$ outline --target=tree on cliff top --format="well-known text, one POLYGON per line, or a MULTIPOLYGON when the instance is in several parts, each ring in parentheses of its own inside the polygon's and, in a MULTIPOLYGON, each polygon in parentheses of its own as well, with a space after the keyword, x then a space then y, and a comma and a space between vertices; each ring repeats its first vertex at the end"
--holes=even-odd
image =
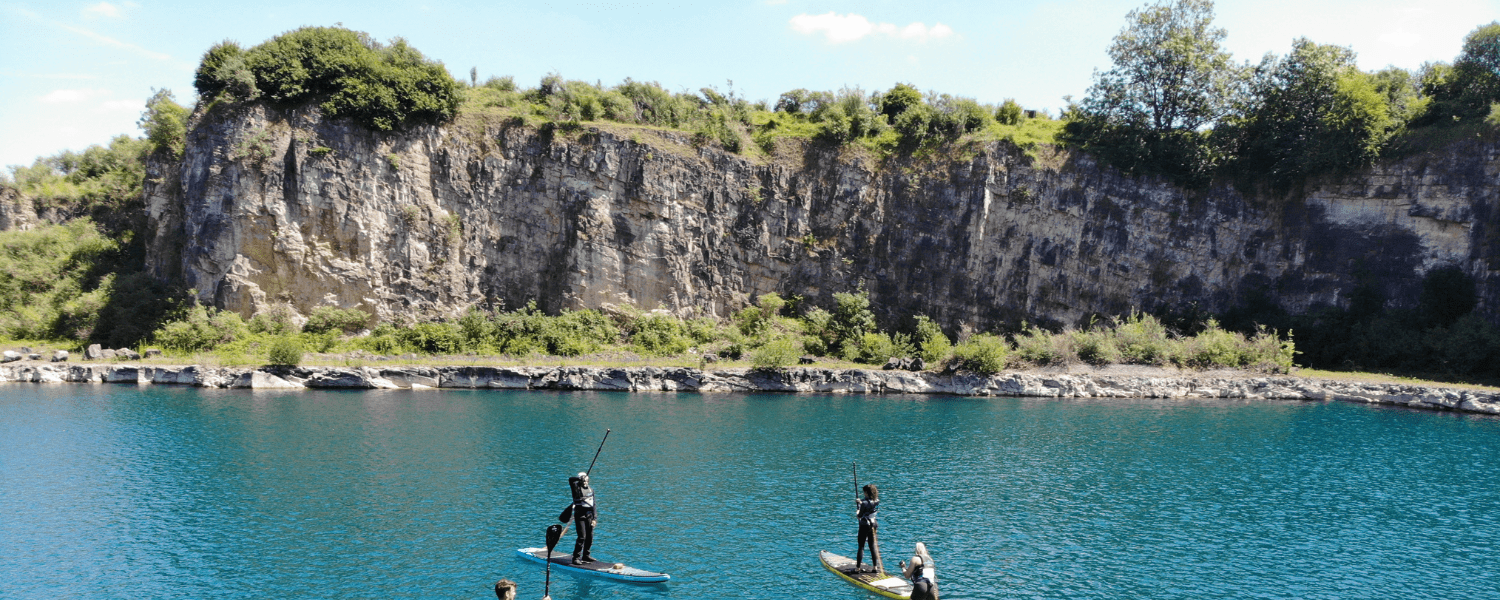
POLYGON ((449 121, 458 113, 461 86, 439 62, 429 60, 399 37, 386 46, 375 41, 367 34, 337 27, 307 27, 285 33, 246 51, 228 40, 207 50, 195 75, 195 85, 204 100, 264 101, 286 108, 317 100, 327 117, 347 117, 373 130, 388 131, 419 123, 439 123, 449 121))
POLYGON ((1248 108, 1243 118, 1235 118, 1222 132, 1236 143, 1238 168, 1279 188, 1291 185, 1312 174, 1338 172, 1364 166, 1377 157, 1394 124, 1390 117, 1388 94, 1378 89, 1376 77, 1357 70, 1354 51, 1344 47, 1316 44, 1304 38, 1294 42, 1292 51, 1284 57, 1262 64, 1255 76, 1248 108))
POLYGON ((1145 6, 1128 14, 1128 25, 1115 37, 1108 51, 1114 66, 1108 71, 1094 74, 1094 82, 1067 129, 1067 137, 1129 173, 1163 173, 1185 184, 1205 177, 1212 162, 1205 131, 1230 111, 1243 78, 1241 69, 1232 62, 1230 53, 1219 46, 1227 32, 1212 26, 1213 4, 1210 0, 1177 0, 1145 6))
POLYGON ((1500 102, 1500 20, 1479 27, 1466 36, 1461 53, 1451 66, 1439 64, 1428 67, 1424 82, 1424 92, 1431 95, 1433 99, 1428 111, 1419 121, 1423 124, 1462 121, 1485 117, 1489 113, 1491 103, 1500 102))

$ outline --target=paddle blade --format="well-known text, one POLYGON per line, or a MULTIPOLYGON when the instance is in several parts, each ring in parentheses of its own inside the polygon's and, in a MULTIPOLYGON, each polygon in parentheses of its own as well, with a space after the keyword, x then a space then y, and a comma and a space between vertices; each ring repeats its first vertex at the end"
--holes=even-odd
POLYGON ((556 524, 552 524, 546 530, 546 547, 550 553, 556 546, 562 536, 563 530, 563 526, 556 524))

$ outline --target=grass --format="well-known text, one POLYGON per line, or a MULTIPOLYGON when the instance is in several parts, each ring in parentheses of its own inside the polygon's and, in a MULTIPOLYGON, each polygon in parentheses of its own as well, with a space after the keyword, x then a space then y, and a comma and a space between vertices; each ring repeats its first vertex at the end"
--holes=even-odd
POLYGON ((1332 371, 1316 369, 1299 368, 1293 372, 1293 376, 1310 379, 1322 379, 1355 383, 1398 384, 1432 387, 1443 387, 1492 392, 1500 392, 1500 382, 1481 382, 1463 381, 1434 375, 1412 376, 1383 373, 1348 371, 1332 371))

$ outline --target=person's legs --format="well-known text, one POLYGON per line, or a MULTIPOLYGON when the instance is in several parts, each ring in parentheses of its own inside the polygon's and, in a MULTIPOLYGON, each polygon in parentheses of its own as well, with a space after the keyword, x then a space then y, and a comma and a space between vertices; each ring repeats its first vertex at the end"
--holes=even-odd
POLYGON ((874 537, 874 530, 862 519, 859 523, 859 531, 858 546, 853 553, 853 564, 857 569, 864 560, 864 546, 870 546, 870 558, 872 562, 874 558, 874 547, 870 539, 874 537))
POLYGON ((575 553, 575 557, 581 558, 586 562, 590 562, 593 560, 590 554, 591 547, 594 537, 594 525, 592 520, 592 516, 579 520, 579 530, 581 546, 581 553, 575 553))

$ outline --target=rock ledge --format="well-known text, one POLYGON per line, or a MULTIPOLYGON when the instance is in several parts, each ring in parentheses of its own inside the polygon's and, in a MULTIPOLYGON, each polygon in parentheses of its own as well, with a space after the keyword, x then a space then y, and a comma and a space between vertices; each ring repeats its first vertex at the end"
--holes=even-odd
POLYGON ((792 368, 774 371, 742 369, 705 370, 668 367, 378 367, 212 368, 196 366, 136 366, 130 365, 0 364, 0 382, 169 384, 216 388, 283 389, 318 388, 363 389, 533 389, 656 392, 748 392, 920 394, 1062 398, 1227 398, 1281 400, 1340 401, 1396 405, 1424 409, 1500 414, 1500 392, 1389 383, 1346 382, 1285 376, 1253 376, 1185 375, 1159 376, 1062 373, 1005 373, 991 376, 891 370, 792 368))

